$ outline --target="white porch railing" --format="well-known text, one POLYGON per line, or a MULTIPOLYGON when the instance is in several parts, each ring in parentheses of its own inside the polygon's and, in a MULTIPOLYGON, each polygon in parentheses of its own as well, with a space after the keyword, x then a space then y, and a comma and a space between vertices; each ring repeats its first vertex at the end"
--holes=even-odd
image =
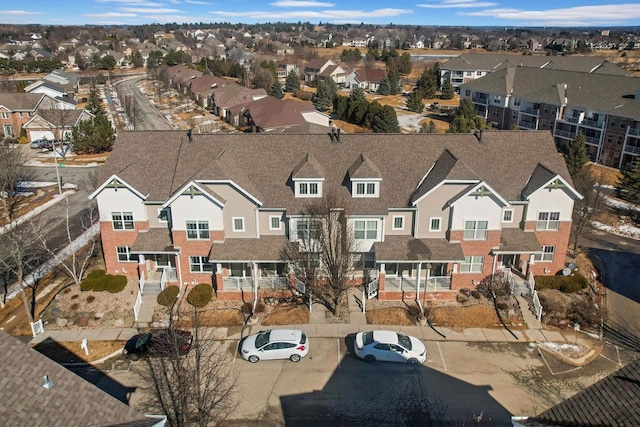
POLYGON ((142 292, 139 290, 133 309, 134 309, 134 318, 136 322, 138 320, 138 316, 142 302, 142 292))
POLYGON ((35 337, 39 334, 44 332, 44 327, 42 319, 37 320, 39 321, 29 323, 31 327, 33 337, 35 337))
POLYGON ((451 276, 434 276, 428 278, 425 289, 428 291, 451 290, 451 276))
MULTIPOLYGON (((385 277, 385 291, 416 291, 416 285, 417 279, 414 277, 385 277)), ((432 291, 451 290, 451 276, 433 276, 426 279, 421 277, 419 285, 421 290, 432 291)))
POLYGON ((535 313, 537 320, 541 321, 542 307, 535 289, 535 280, 530 270, 527 279, 524 283, 526 285, 532 299, 535 313))
POLYGON ((167 276, 166 269, 162 269, 162 272, 160 282, 160 286, 161 290, 164 290, 166 285, 167 280, 167 276))
POLYGON ((299 293, 301 295, 306 295, 306 287, 305 283, 296 278, 294 282, 294 287, 295 291, 299 293))
POLYGON ((262 277, 258 279, 258 286, 262 289, 285 289, 289 288, 289 280, 287 276, 271 276, 269 277, 262 277))
POLYGON ((223 283, 224 289, 248 290, 253 289, 253 282, 250 278, 244 277, 239 277, 229 276, 223 278, 223 283))
POLYGON ((378 295, 379 284, 379 280, 380 279, 376 278, 371 281, 371 282, 367 283, 366 288, 366 295, 367 299, 370 299, 378 295))
POLYGON ((142 275, 139 279, 139 288, 140 292, 144 293, 145 280, 143 276, 142 275))

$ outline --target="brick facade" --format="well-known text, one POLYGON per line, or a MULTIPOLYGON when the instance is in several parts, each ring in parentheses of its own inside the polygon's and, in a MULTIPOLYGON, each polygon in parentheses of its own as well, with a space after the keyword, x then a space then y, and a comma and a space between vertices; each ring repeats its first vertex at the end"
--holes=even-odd
POLYGON ((119 274, 131 277, 138 278, 138 265, 137 260, 126 262, 119 261, 116 246, 126 246, 131 247, 134 243, 140 230, 144 230, 148 229, 148 222, 134 222, 134 230, 114 230, 112 222, 108 221, 104 221, 100 223, 100 228, 104 258, 106 270, 107 274, 119 274))

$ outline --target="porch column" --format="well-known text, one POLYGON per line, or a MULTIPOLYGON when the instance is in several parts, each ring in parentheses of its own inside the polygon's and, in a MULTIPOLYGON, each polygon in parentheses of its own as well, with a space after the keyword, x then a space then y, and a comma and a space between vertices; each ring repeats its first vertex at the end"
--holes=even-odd
POLYGON ((419 300, 420 289, 421 267, 422 263, 418 261, 417 265, 417 269, 416 288, 416 300, 420 301, 419 300))
POLYGON ((215 272, 216 287, 217 291, 222 290, 224 290, 223 279, 223 273, 222 264, 220 263, 216 263, 216 274, 215 272))
MULTIPOLYGON (((425 287, 424 291, 426 294, 428 287, 428 283, 430 276, 430 266, 432 266, 432 264, 427 264, 426 274, 425 279, 425 287)), ((435 287, 434 285, 434 289, 435 291, 435 287)))
POLYGON ((258 272, 257 263, 255 262, 251 262, 252 275, 253 279, 253 287, 252 285, 254 295, 253 308, 254 312, 258 301, 258 272))
POLYGON ((386 274, 385 267, 385 263, 380 263, 379 266, 378 284, 378 288, 379 292, 384 290, 385 280, 386 274))
POLYGON ((491 271, 492 276, 492 278, 495 273, 497 260, 497 256, 494 254, 492 254, 493 258, 492 263, 492 273, 491 271))
POLYGON ((139 254, 138 257, 138 265, 140 278, 142 278, 146 280, 148 277, 147 271, 145 265, 145 258, 144 254, 139 254))

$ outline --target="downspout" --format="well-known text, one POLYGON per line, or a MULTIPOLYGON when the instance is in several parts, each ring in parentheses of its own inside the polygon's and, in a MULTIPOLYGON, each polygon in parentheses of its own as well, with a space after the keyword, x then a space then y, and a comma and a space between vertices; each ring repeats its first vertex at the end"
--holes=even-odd
POLYGON ((256 264, 257 263, 253 262, 251 263, 252 267, 253 285, 254 297, 253 304, 252 313, 255 313, 256 305, 257 307, 258 297, 258 277, 256 264))
POLYGON ((417 272, 416 291, 416 301, 420 309, 421 313, 423 313, 423 308, 419 298, 420 294, 420 288, 421 268, 421 262, 418 262, 417 272))

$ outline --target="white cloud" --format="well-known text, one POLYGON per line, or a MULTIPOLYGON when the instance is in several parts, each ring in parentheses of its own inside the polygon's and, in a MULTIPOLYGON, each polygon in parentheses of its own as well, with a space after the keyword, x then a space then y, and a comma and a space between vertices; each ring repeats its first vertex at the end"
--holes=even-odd
POLYGON ((106 13, 84 14, 83 16, 101 19, 106 18, 113 18, 130 17, 134 17, 138 15, 131 13, 106 12, 108 13, 106 13))
POLYGON ((323 21, 328 20, 349 20, 355 22, 359 22, 364 19, 369 18, 374 18, 393 17, 405 14, 409 14, 413 12, 408 9, 401 9, 386 8, 368 11, 356 10, 338 10, 306 11, 268 12, 264 11, 244 12, 212 11, 211 14, 222 17, 238 17, 246 19, 262 20, 271 19, 297 19, 318 19, 323 21))
POLYGON ((158 8, 134 8, 124 7, 119 9, 125 12, 138 13, 151 13, 166 14, 171 13, 182 12, 178 9, 158 8))
POLYGON ((415 5, 422 8, 438 8, 436 9, 445 8, 473 8, 490 7, 498 4, 494 2, 479 1, 471 0, 443 0, 437 3, 419 4, 415 5))
POLYGON ((294 0, 284 0, 282 1, 278 1, 271 3, 272 6, 277 7, 289 7, 293 8, 298 7, 333 7, 335 3, 316 1, 294 0))
POLYGON ((0 10, 0 14, 13 15, 29 16, 30 15, 39 15, 44 13, 42 12, 37 12, 18 10, 0 10))
POLYGON ((185 0, 185 3, 199 5, 211 5, 212 3, 207 2, 203 1, 191 0, 185 0))
POLYGON ((132 6, 157 7, 162 7, 166 5, 163 3, 153 2, 145 0, 96 0, 97 2, 102 3, 116 3, 121 4, 125 6, 132 6))
POLYGON ((622 22, 640 18, 640 4, 616 4, 589 6, 579 6, 567 8, 540 10, 498 9, 491 9, 482 11, 470 12, 462 12, 459 14, 470 16, 482 16, 491 17, 508 20, 516 20, 522 22, 526 22, 535 23, 539 25, 546 25, 550 24, 567 26, 622 22))

